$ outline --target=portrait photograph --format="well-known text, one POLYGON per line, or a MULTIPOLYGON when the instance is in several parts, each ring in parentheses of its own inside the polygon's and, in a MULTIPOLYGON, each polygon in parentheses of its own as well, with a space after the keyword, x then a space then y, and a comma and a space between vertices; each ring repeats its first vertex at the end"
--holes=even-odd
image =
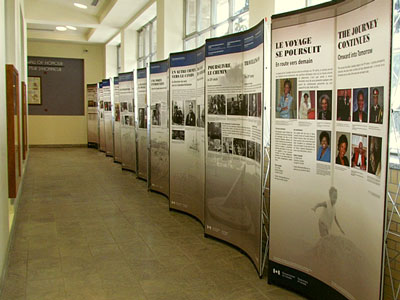
POLYGON ((248 99, 249 107, 249 116, 252 117, 260 117, 261 115, 261 93, 254 93, 248 95, 249 101, 248 99))
POLYGON ((299 101, 298 102, 298 119, 307 120, 315 120, 315 91, 303 90, 305 91, 299 91, 298 96, 299 101))
POLYGON ((114 117, 116 122, 120 122, 120 103, 115 103, 114 117))
POLYGON ((128 110, 128 106, 127 102, 121 102, 120 104, 121 108, 121 112, 124 112, 128 110))
POLYGON ((325 162, 330 163, 331 161, 331 131, 323 130, 317 130, 317 140, 316 145, 317 157, 317 161, 325 162))
POLYGON ((352 121, 355 122, 364 122, 364 123, 368 122, 368 88, 356 88, 354 89, 353 90, 353 116, 352 121))
POLYGON ((139 108, 139 128, 147 128, 147 120, 146 109, 144 108, 139 108))
POLYGON ((336 132, 336 151, 335 158, 336 156, 335 163, 338 165, 347 166, 345 167, 350 167, 350 133, 346 132, 336 132))
POLYGON ((221 152, 221 136, 222 130, 221 123, 219 122, 208 122, 208 150, 210 151, 221 152))
POLYGON ((261 160, 261 145, 258 143, 256 143, 255 159, 259 164, 261 160))
POLYGON ((233 154, 240 156, 242 156, 246 157, 246 140, 242 139, 233 138, 233 154))
POLYGON ((233 152, 233 138, 229 137, 224 137, 223 140, 223 153, 232 154, 233 152))
POLYGON ((283 79, 276 79, 276 118, 287 119, 297 119, 297 78, 287 78, 283 79))
POLYGON ((351 167, 357 169, 364 171, 368 170, 367 169, 367 136, 365 135, 352 134, 352 150, 351 167))
POLYGON ((251 159, 255 160, 255 153, 256 151, 255 146, 255 142, 249 141, 247 141, 247 157, 251 159))
POLYGON ((376 176, 380 176, 381 174, 381 165, 382 143, 382 139, 381 137, 369 136, 368 139, 369 139, 368 146, 369 144, 368 153, 368 173, 369 173, 376 176))
POLYGON ((378 124, 382 124, 383 122, 384 111, 383 98, 384 87, 380 86, 382 87, 374 87, 370 88, 371 101, 370 102, 370 107, 369 112, 370 110, 369 121, 371 123, 378 124))
POLYGON ((133 105, 130 101, 128 104, 128 110, 129 112, 133 112, 133 105))
POLYGON ((338 89, 337 92, 337 120, 340 121, 351 121, 352 107, 352 90, 350 89, 338 89))
POLYGON ((227 98, 227 114, 230 115, 247 116, 248 114, 248 96, 246 96, 242 94, 238 94, 234 95, 228 95, 227 98))
POLYGON ((184 125, 184 112, 183 101, 181 100, 174 100, 176 101, 172 101, 172 124, 175 125, 184 125))
POLYGON ((152 110, 151 119, 152 125, 156 126, 160 126, 161 124, 161 115, 160 117, 161 111, 161 105, 160 103, 156 103, 156 104, 151 106, 151 112, 152 110))
POLYGON ((180 141, 184 141, 185 139, 185 131, 183 130, 172 130, 172 139, 175 140, 180 141))
POLYGON ((317 112, 318 120, 332 120, 332 91, 330 90, 324 90, 322 91, 317 91, 317 112))
POLYGON ((204 128, 205 124, 205 112, 204 105, 197 105, 197 127, 204 128))
POLYGON ((185 103, 184 111, 186 112, 185 121, 185 126, 196 126, 196 113, 195 115, 196 101, 194 100, 186 100, 185 103))
POLYGON ((219 95, 208 95, 208 112, 209 114, 220 115, 225 115, 226 113, 226 96, 221 94, 217 94, 219 95))
POLYGON ((123 118, 123 125, 124 125, 128 126, 129 124, 129 116, 127 115, 126 114, 123 118))

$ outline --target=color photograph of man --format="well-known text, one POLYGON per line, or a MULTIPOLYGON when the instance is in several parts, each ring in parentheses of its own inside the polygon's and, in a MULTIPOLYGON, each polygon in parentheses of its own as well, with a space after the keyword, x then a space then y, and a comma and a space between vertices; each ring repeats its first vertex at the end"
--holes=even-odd
POLYGON ((332 120, 332 100, 331 102, 332 96, 332 91, 319 91, 317 92, 318 104, 318 120, 332 120))
POLYGON ((183 102, 181 101, 173 101, 172 104, 173 109, 172 114, 172 124, 175 125, 184 125, 184 121, 183 106, 183 102))
POLYGON ((295 96, 296 96, 296 88, 292 85, 296 85, 297 81, 294 77, 293 79, 278 79, 276 83, 277 95, 276 114, 276 118, 289 119, 297 119, 297 108, 295 96))
POLYGON ((368 173, 378 176, 380 176, 381 172, 381 154, 382 142, 382 138, 379 137, 369 136, 369 143, 368 164, 368 173))
POLYGON ((314 120, 315 118, 315 92, 313 91, 299 91, 299 100, 300 98, 299 105, 299 119, 305 119, 314 120))
POLYGON ((351 167, 357 169, 361 170, 366 171, 367 162, 366 158, 367 150, 366 143, 367 145, 367 137, 363 135, 357 135, 353 134, 352 137, 352 158, 351 167))
POLYGON ((342 121, 351 121, 351 89, 339 89, 337 92, 337 120, 342 121))
POLYGON ((372 98, 370 109, 370 116, 369 121, 370 123, 381 124, 383 123, 383 87, 375 87, 370 89, 370 93, 372 98))
POLYGON ((357 89, 353 89, 353 122, 368 122, 368 88, 361 88, 357 89))

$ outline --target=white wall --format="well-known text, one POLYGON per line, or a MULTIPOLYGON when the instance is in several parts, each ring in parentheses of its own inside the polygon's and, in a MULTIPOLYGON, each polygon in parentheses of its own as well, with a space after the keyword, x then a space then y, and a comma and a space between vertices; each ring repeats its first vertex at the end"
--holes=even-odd
POLYGON ((136 30, 128 29, 124 29, 121 33, 121 50, 122 72, 129 72, 136 68, 137 64, 137 59, 136 61, 138 47, 137 46, 137 41, 138 35, 136 30))
POLYGON ((105 68, 105 78, 108 78, 113 77, 118 75, 117 56, 117 46, 113 45, 105 45, 105 57, 106 61, 105 68))
MULTIPOLYGON (((7 130, 6 109, 0 109, 0 183, 0 279, 4 265, 7 248, 9 234, 8 217, 8 189, 7 166, 7 130)), ((1 65, 0 74, 0 108, 6 108, 5 76, 6 52, 5 46, 6 42, 5 33, 5 21, 4 0, 0 0, 0 67, 1 65)))
MULTIPOLYGON (((262 19, 267 18, 267 21, 270 21, 270 17, 275 13, 275 1, 255 0, 250 0, 249 3, 249 26, 252 27, 259 23, 262 19)), ((281 1, 281 2, 286 3, 285 1, 281 1)))

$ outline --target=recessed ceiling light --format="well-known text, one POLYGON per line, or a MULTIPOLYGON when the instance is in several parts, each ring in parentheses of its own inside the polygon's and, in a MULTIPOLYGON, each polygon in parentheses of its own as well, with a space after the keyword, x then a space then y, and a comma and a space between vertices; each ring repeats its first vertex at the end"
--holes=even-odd
POLYGON ((75 6, 82 9, 87 9, 87 6, 83 4, 75 2, 74 5, 75 6))
POLYGON ((68 29, 66 27, 62 26, 58 26, 57 25, 56 30, 61 31, 65 31, 68 29))
POLYGON ((73 26, 68 25, 65 27, 71 30, 75 30, 73 31, 77 30, 77 28, 73 26))

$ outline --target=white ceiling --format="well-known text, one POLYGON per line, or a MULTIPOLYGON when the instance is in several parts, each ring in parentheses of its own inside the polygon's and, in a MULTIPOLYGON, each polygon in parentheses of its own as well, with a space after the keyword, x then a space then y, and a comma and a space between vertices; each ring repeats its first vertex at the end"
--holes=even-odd
POLYGON ((25 15, 28 31, 28 39, 33 40, 45 40, 96 43, 105 43, 109 41, 119 32, 121 28, 126 26, 138 19, 146 17, 147 21, 156 16, 156 9, 154 4, 155 0, 99 0, 97 6, 91 6, 92 0, 25 0, 25 15), (76 31, 69 30, 61 32, 55 30, 55 26, 65 26, 70 25, 77 27, 76 31), (81 9, 74 6, 73 2, 78 2, 87 5, 89 9, 81 9))

